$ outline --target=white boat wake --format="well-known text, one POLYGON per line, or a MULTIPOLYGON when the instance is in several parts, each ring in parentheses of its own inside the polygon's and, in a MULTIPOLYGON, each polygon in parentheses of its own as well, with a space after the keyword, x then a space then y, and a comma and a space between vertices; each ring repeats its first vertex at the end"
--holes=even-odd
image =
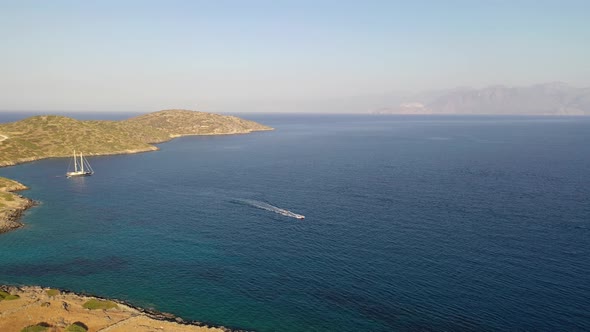
POLYGON ((261 209, 269 211, 274 212, 281 215, 298 219, 305 219, 305 215, 298 214, 288 210, 280 208, 264 202, 254 200, 246 199, 237 199, 236 202, 245 204, 261 209))

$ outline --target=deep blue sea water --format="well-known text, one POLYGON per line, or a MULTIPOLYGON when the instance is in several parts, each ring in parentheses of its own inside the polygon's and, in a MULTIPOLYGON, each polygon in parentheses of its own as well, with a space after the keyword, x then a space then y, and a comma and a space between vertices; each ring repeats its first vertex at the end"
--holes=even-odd
POLYGON ((118 298, 192 319, 260 331, 494 331, 507 330, 590 331, 590 118, 498 117, 459 117, 272 115, 249 116, 277 129, 248 135, 180 138, 161 145, 159 152, 88 158, 97 174, 89 178, 64 179, 68 159, 51 159, 0 169, 0 176, 14 178, 32 188, 22 194, 42 202, 25 215, 26 227, 0 236, 0 283, 45 285, 118 298), (307 216, 301 221, 252 206, 247 200, 261 201, 307 216))

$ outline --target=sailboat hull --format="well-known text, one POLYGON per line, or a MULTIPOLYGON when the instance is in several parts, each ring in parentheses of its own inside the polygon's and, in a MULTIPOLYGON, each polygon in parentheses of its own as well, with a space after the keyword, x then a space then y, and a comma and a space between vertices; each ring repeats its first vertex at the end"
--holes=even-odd
POLYGON ((66 176, 69 177, 85 176, 89 176, 93 175, 93 172, 83 172, 80 171, 76 172, 70 172, 66 173, 66 176))

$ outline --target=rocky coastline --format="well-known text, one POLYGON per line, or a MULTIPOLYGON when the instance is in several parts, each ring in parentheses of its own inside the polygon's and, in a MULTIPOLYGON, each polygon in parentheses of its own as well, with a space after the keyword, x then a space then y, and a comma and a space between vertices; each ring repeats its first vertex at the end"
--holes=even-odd
POLYGON ((20 220, 24 212, 31 207, 35 206, 37 202, 13 192, 29 189, 22 184, 15 181, 3 178, 0 178, 0 183, 5 185, 0 187, 0 192, 3 196, 0 202, 0 234, 25 226, 20 220))
POLYGON ((37 286, 22 286, 0 285, 0 331, 20 331, 24 328, 34 326, 47 326, 49 331, 64 331, 75 322, 85 326, 87 331, 159 331, 188 332, 240 332, 245 331, 212 325, 197 321, 186 321, 172 314, 160 312, 154 310, 137 307, 127 302, 114 299, 107 299, 102 297, 59 289, 54 289, 37 286), (91 305, 96 304, 108 304, 107 306, 91 305))
POLYGON ((0 214, 0 234, 25 226, 20 220, 24 211, 38 204, 32 200, 19 195, 19 197, 23 199, 25 203, 14 209, 1 213, 0 214))

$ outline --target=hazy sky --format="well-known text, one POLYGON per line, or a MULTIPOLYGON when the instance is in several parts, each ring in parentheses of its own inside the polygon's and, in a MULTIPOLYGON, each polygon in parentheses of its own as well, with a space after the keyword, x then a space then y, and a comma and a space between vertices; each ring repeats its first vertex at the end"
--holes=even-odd
POLYGON ((263 1, 175 1, 171 0, 153 1, 50 1, 0 0, 0 110, 155 110, 174 107, 222 111, 227 107, 244 104, 244 110, 252 111, 261 103, 280 105, 284 100, 293 103, 396 91, 411 91, 459 86, 482 86, 494 84, 521 85, 550 81, 564 81, 577 86, 590 86, 590 1, 479 1, 368 1, 275 0, 263 1))

